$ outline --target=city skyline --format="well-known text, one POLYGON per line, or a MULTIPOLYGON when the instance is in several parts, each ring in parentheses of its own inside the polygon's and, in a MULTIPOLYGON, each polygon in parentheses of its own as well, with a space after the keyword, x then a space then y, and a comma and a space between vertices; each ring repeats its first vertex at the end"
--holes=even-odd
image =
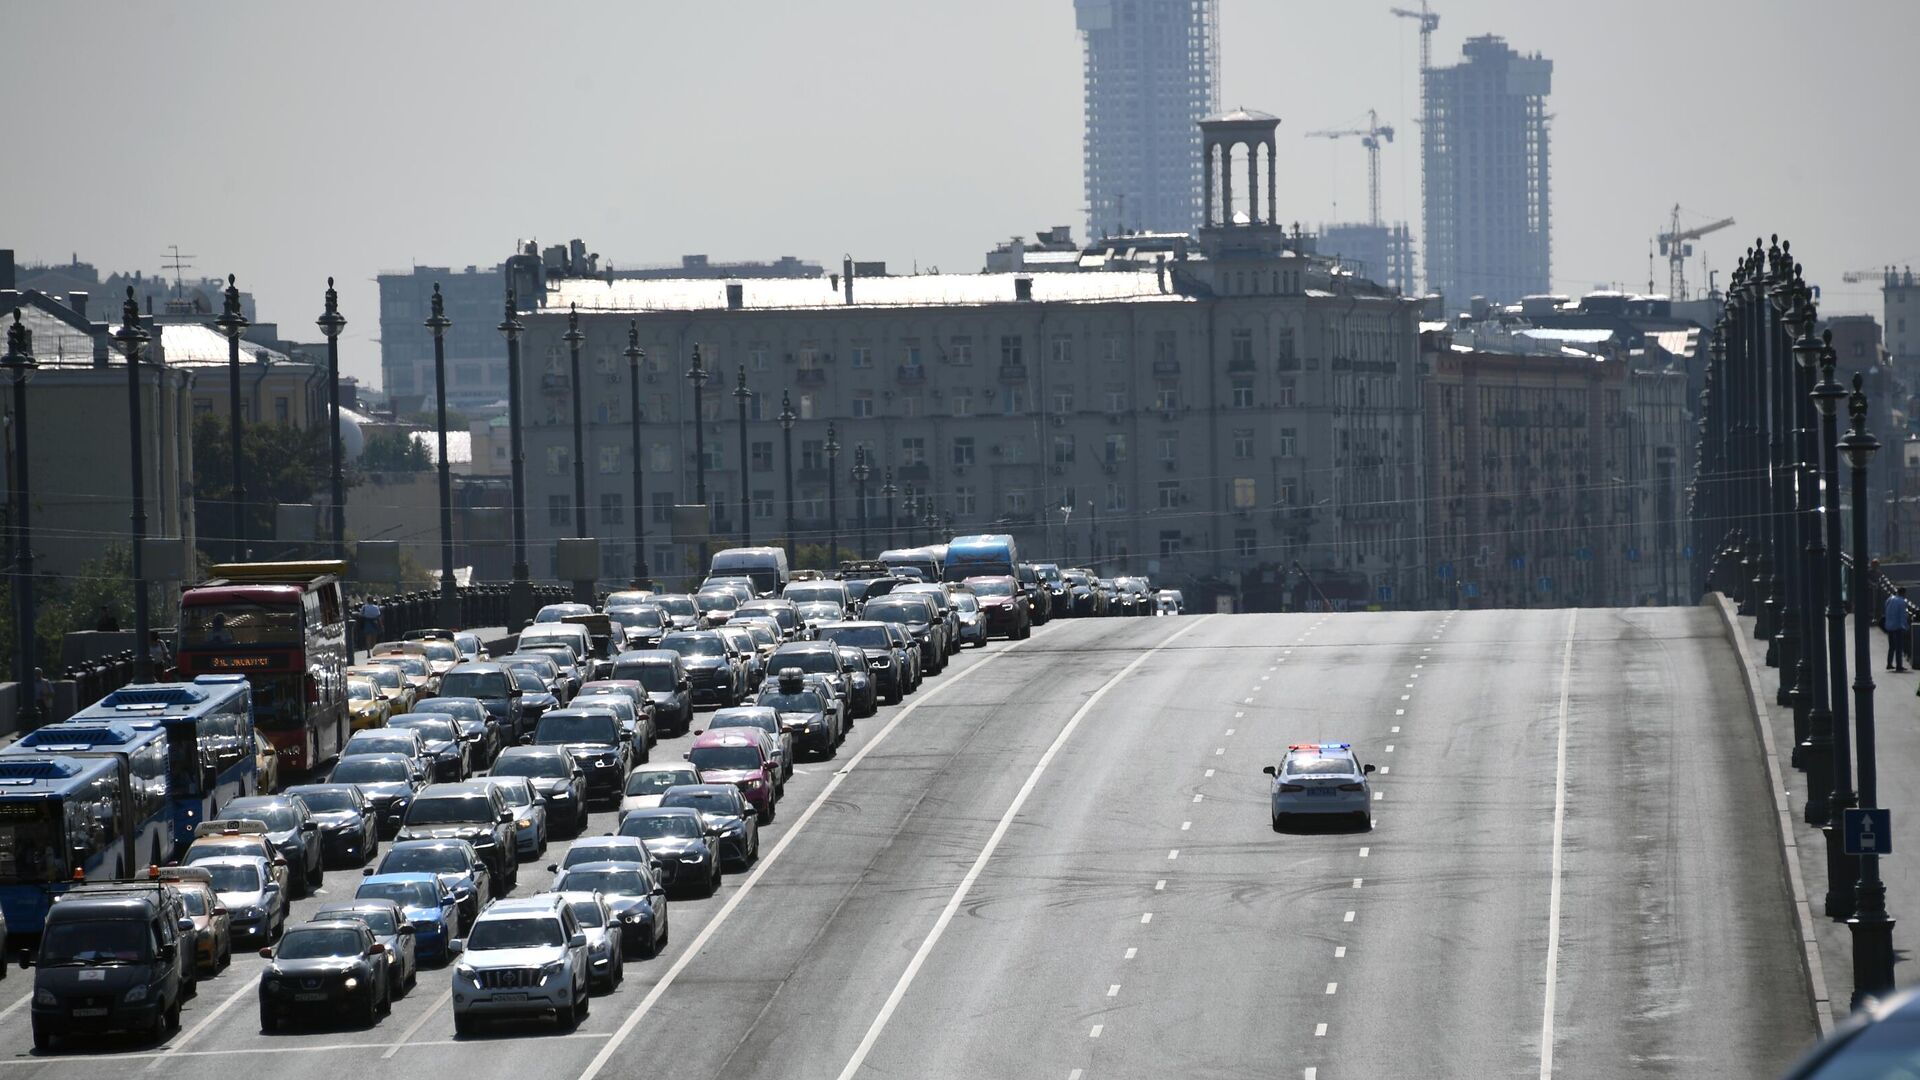
MULTIPOLYGON (((1071 4, 979 3, 962 12, 848 0, 823 18, 761 3, 725 26, 705 11, 602 9, 586 39, 580 18, 526 17, 502 35, 510 7, 456 20, 453 7, 361 8, 312 27, 276 10, 197 8, 136 24, 139 34, 99 34, 143 9, 115 2, 26 8, 15 17, 16 40, 33 43, 4 76, 9 97, 76 119, 37 132, 43 167, 9 171, 0 189, 22 213, 8 239, 22 262, 64 261, 72 252, 106 270, 158 269, 170 243, 198 254, 196 273, 239 275, 268 318, 293 335, 319 312, 326 275, 341 278, 344 370, 369 382, 378 378, 376 273, 412 265, 492 265, 520 238, 587 237, 616 264, 670 262, 691 251, 726 258, 884 259, 895 269, 975 270, 992 242, 1064 221, 1082 222, 1080 62, 1071 4), (59 66, 81 40, 98 60, 95 79, 72 86, 59 66), (126 124, 126 102, 159 93, 172 119, 126 124), (717 80, 705 59, 724 30, 730 60, 717 80), (888 41, 940 38, 942 50, 895 50, 888 41), (220 64, 179 65, 178 56, 222 55, 220 64), (789 55, 813 56, 816 67, 794 75, 789 55), (624 87, 639 88, 633 112, 620 107, 624 87), (138 201, 124 194, 127 175, 140 176, 138 201), (519 93, 481 93, 487 79, 519 93)), ((1823 241, 1824 299, 1834 313, 1878 310, 1878 287, 1840 283, 1837 273, 1920 259, 1897 205, 1909 152, 1879 136, 1872 102, 1897 94, 1896 48, 1920 29, 1920 11, 1889 3, 1851 3, 1814 15, 1777 1, 1734 26, 1703 10, 1630 2, 1595 20, 1552 6, 1461 0, 1441 6, 1434 63, 1451 62, 1464 38, 1489 31, 1554 59, 1554 290, 1577 295, 1600 284, 1644 289, 1651 241, 1672 205, 1741 223, 1699 246, 1716 272, 1730 266, 1760 223, 1823 241), (1728 109, 1729 89, 1766 56, 1791 56, 1805 68, 1780 76, 1795 91, 1759 110, 1728 109), (1808 143, 1787 171, 1771 165, 1779 142, 1808 143), (1848 50, 1806 49, 1827 34, 1848 50)), ((1221 101, 1281 115, 1280 216, 1307 224, 1352 218, 1364 203, 1365 163, 1358 145, 1300 137, 1376 108, 1408 134, 1383 151, 1383 217, 1418 224, 1417 36, 1411 22, 1360 4, 1308 13, 1242 0, 1221 2, 1221 101)))

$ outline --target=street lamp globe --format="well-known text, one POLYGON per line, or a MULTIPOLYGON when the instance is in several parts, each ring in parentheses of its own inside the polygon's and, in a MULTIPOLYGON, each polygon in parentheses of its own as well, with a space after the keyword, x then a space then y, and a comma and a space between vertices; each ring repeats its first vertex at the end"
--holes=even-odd
POLYGON ((1852 379, 1852 392, 1849 398, 1849 411, 1853 428, 1839 442, 1839 447, 1853 469, 1865 470, 1880 445, 1879 440, 1865 430, 1867 410, 1867 402, 1863 387, 1863 376, 1857 372, 1852 379))

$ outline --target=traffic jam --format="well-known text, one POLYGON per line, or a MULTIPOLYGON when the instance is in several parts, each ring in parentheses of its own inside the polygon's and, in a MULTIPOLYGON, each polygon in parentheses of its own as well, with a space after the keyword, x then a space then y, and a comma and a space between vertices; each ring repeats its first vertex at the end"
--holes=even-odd
MULTIPOLYGON (((781 548, 720 550, 694 592, 615 591, 594 604, 547 604, 518 632, 490 642, 463 628, 422 629, 355 651, 337 562, 223 564, 182 594, 177 682, 131 685, 0 748, 0 899, 8 951, 32 986, 0 994, 0 1024, 29 1026, 35 1055, 176 1049, 224 1011, 255 1008, 261 1035, 381 1025, 403 999, 426 993, 453 1037, 577 1028, 598 998, 619 993, 628 968, 672 954, 675 911, 713 902, 772 845, 789 785, 838 755, 857 725, 917 693, 967 649, 1026 638, 1051 619, 1182 614, 1183 598, 1144 579, 1021 561, 1011 537, 986 534, 844 564, 836 572, 790 571, 781 548), (193 1000, 204 993, 221 1003, 199 1024, 193 1000)), ((1275 828, 1282 815, 1279 791, 1317 788, 1324 765, 1275 789, 1275 828)))

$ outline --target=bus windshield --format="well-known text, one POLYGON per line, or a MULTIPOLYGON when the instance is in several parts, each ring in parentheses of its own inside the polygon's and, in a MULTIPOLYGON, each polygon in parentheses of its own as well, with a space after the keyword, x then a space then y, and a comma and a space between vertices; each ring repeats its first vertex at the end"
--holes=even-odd
POLYGON ((302 609, 298 604, 227 603, 215 605, 185 607, 182 611, 180 648, 185 650, 216 649, 228 647, 265 647, 298 648, 303 646, 302 609))
POLYGON ((0 882, 12 883, 49 881, 64 876, 60 867, 61 830, 58 812, 59 803, 44 799, 0 803, 0 882))

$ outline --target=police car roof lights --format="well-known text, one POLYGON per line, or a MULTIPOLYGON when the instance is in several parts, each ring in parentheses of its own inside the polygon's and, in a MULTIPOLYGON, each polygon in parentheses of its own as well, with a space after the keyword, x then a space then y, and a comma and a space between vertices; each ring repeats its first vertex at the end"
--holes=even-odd
POLYGON ((1339 743, 1302 744, 1290 744, 1288 748, 1289 752, 1295 752, 1316 753, 1330 751, 1351 751, 1352 743, 1341 742, 1339 743))

